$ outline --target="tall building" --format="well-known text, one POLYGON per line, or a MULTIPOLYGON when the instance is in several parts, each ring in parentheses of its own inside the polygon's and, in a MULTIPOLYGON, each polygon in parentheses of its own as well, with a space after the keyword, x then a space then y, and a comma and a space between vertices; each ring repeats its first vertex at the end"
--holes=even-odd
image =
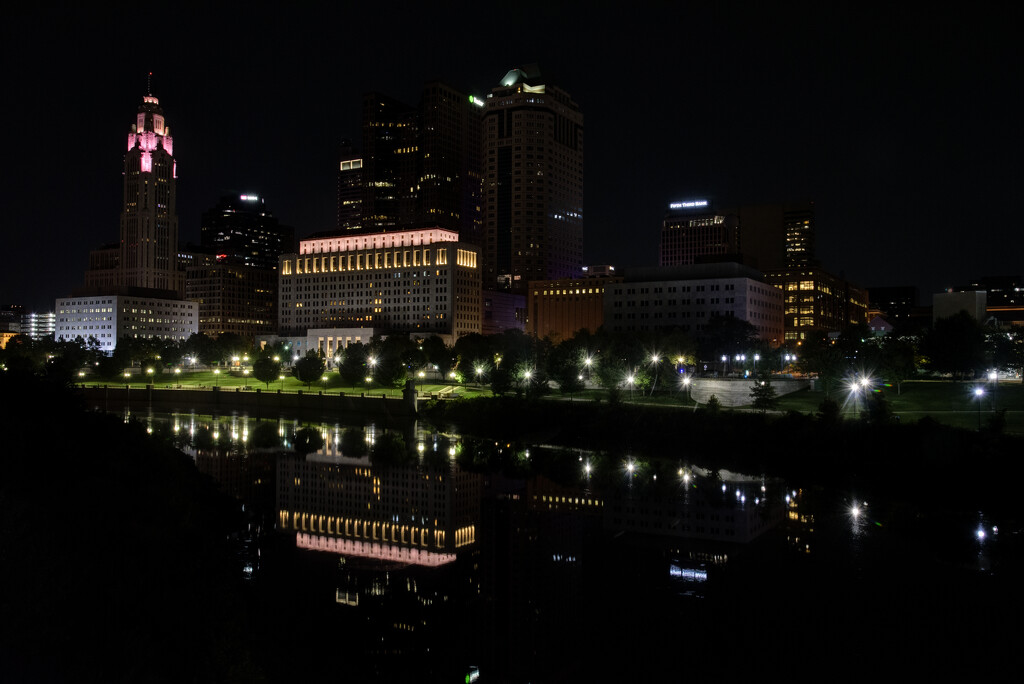
POLYGON ((535 66, 510 70, 486 100, 484 119, 484 254, 483 288, 526 294, 530 280, 551 280, 580 277, 582 272, 583 234, 583 160, 584 150, 583 117, 581 110, 566 92, 542 82, 535 66))
POLYGON ((223 195, 217 206, 202 214, 201 233, 201 245, 219 254, 239 260, 247 265, 265 269, 276 270, 280 254, 294 251, 294 229, 282 225, 267 207, 264 199, 255 194, 223 195))
POLYGON ((812 201, 801 201, 773 204, 743 205, 729 211, 737 217, 740 233, 741 251, 746 262, 765 272, 783 269, 809 268, 818 265, 815 250, 815 209, 812 201))
POLYGON ((357 231, 362 227, 363 185, 363 159, 361 154, 355 151, 350 140, 344 139, 340 146, 338 180, 338 216, 337 227, 340 232, 357 231))
MULTIPOLYGON (((361 157, 351 154, 341 157, 339 176, 339 227, 342 222, 342 192, 349 194, 351 183, 362 182, 360 231, 365 233, 435 227, 458 232, 463 241, 479 243, 481 178, 480 151, 480 125, 481 107, 478 100, 440 82, 426 84, 417 107, 413 107, 378 93, 365 94, 363 104, 363 149, 361 157), (357 180, 354 165, 345 163, 358 161, 361 171, 357 180)), ((355 230, 351 225, 344 232, 355 230)))
POLYGON ((179 268, 178 223, 176 212, 176 164, 173 154, 173 141, 158 99, 150 93, 144 96, 128 136, 123 175, 123 202, 120 220, 120 241, 91 251, 83 285, 69 297, 56 299, 54 338, 59 341, 95 337, 105 352, 112 352, 121 337, 165 339, 179 341, 198 331, 195 303, 183 300, 185 273, 179 268))
POLYGON ((663 222, 659 252, 659 266, 676 266, 693 264, 710 258, 735 261, 740 249, 739 225, 735 214, 715 211, 711 202, 706 199, 693 199, 670 203, 663 222))
POLYGON ((158 99, 150 93, 144 96, 128 136, 123 179, 123 201, 120 225, 119 286, 168 290, 183 295, 183 284, 177 263, 178 221, 176 210, 176 165, 173 153, 173 141, 158 99))

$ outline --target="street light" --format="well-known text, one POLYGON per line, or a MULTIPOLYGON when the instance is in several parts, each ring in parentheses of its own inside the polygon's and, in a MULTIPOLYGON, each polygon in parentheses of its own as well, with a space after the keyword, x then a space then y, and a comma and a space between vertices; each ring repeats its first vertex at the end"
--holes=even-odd
POLYGON ((974 392, 978 405, 978 430, 980 434, 982 426, 981 419, 981 410, 982 398, 984 394, 984 389, 980 387, 975 387, 974 392))
POLYGON ((722 368, 722 376, 725 377, 726 369, 726 363, 728 359, 727 355, 723 355, 721 356, 722 368))
POLYGON ((688 401, 690 398, 690 392, 691 380, 689 376, 685 376, 682 380, 683 385, 686 390, 686 394, 688 401))
POLYGON ((630 388, 630 398, 632 402, 633 396, 633 386, 635 379, 634 374, 627 375, 626 381, 630 388))
POLYGON ((215 386, 219 386, 219 377, 220 371, 219 369, 215 369, 214 368, 213 373, 215 377, 215 386))
POLYGON ((250 371, 249 369, 245 369, 243 371, 244 381, 244 385, 247 389, 247 381, 250 371))
POLYGON ((279 390, 283 390, 283 383, 286 377, 284 374, 279 374, 280 386, 279 390))
POLYGON ((651 395, 653 398, 653 393, 656 386, 658 374, 659 365, 659 356, 656 354, 652 354, 652 363, 654 366, 654 379, 652 383, 651 395))
POLYGON ((420 386, 416 389, 419 394, 421 391, 422 383, 425 376, 425 372, 421 369, 417 374, 419 381, 420 386))
POLYGON ((756 376, 756 362, 760 360, 760 356, 759 354, 755 354, 753 358, 754 363, 753 368, 754 375, 756 376))

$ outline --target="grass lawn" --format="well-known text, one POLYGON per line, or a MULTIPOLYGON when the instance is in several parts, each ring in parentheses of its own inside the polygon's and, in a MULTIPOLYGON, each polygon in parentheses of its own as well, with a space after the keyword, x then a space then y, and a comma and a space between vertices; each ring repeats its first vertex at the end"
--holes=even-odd
MULTIPOLYGON (((893 414, 904 420, 917 420, 926 415, 939 422, 969 429, 977 429, 980 403, 982 425, 992 416, 993 408, 1006 409, 1006 432, 1024 433, 1024 385, 1019 381, 1002 381, 997 386, 992 383, 969 383, 945 381, 912 381, 903 383, 899 395, 894 387, 881 387, 882 394, 889 401, 893 414), (980 387, 985 390, 979 402, 973 391, 980 387)), ((780 398, 778 409, 782 411, 794 410, 813 413, 824 398, 824 392, 804 390, 780 398)), ((854 419, 859 415, 861 404, 846 392, 834 392, 832 397, 840 404, 844 415, 854 419)))

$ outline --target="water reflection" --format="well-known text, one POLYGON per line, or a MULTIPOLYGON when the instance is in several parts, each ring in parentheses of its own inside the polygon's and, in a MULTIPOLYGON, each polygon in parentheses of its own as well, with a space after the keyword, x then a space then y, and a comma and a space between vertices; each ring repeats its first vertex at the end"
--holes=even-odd
MULTIPOLYGON (((857 593, 867 563, 896 563, 887 504, 850 493, 839 495, 793 486, 765 475, 706 468, 686 460, 502 442, 441 432, 421 423, 394 425, 255 419, 242 415, 208 416, 187 412, 167 416, 133 415, 156 434, 165 431, 229 492, 246 502, 247 526, 240 534, 242 571, 257 584, 274 582, 283 594, 319 616, 311 626, 328 646, 341 633, 376 680, 463 678, 472 664, 494 679, 537 680, 537 672, 576 673, 565 665, 565 653, 607 650, 618 638, 635 646, 675 644, 676 630, 695 640, 688 623, 762 600, 772 591, 793 593, 810 606, 841 600, 848 609, 866 612, 861 605, 814 588, 807 567, 825 568, 851 596, 872 596, 873 584, 857 593), (319 446, 305 454, 295 451, 297 433, 314 430, 319 446), (279 577, 265 570, 277 560, 279 577)), ((991 574, 998 524, 981 513, 944 533, 963 542, 965 567, 991 574)), ((788 598, 766 604, 780 610, 788 598)))

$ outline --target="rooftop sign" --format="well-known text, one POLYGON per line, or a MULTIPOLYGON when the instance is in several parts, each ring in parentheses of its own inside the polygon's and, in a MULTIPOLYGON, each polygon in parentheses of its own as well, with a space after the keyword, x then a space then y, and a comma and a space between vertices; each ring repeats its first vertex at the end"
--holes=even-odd
POLYGON ((670 209, 685 209, 707 207, 708 205, 708 200, 694 200, 671 203, 669 206, 670 209))

